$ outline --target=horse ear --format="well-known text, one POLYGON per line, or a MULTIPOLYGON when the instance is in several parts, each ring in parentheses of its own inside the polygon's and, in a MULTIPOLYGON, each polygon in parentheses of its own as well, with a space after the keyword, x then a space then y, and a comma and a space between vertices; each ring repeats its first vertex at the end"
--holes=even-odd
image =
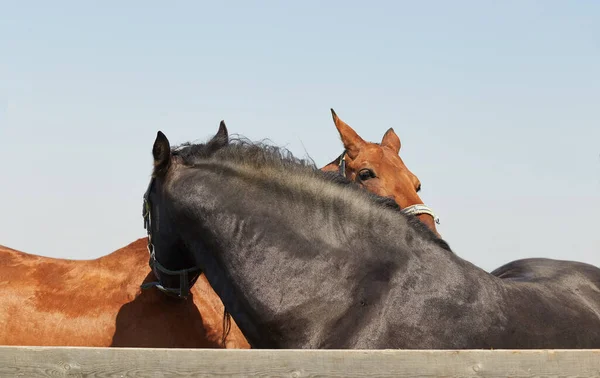
POLYGON ((223 119, 220 123, 218 131, 214 138, 214 139, 218 139, 217 138, 221 140, 223 144, 227 144, 229 140, 228 139, 228 131, 225 123, 223 119))
POLYGON ((387 147, 391 149, 397 153, 399 153, 401 147, 401 143, 399 138, 393 129, 394 128, 389 128, 384 135, 382 139, 381 146, 383 147, 387 147))
POLYGON ((219 128, 216 134, 215 135, 208 143, 212 148, 218 149, 225 146, 229 143, 228 132, 225 122, 222 120, 220 123, 219 128))
POLYGON ((339 118, 332 108, 331 111, 334 123, 340 135, 343 144, 347 152, 348 156, 352 159, 356 158, 361 148, 366 142, 348 125, 339 118))
POLYGON ((335 172, 339 170, 339 159, 336 159, 323 167, 319 170, 326 172, 335 172))
POLYGON ((171 157, 170 144, 166 136, 160 131, 158 131, 153 147, 152 151, 154 159, 154 167, 155 175, 164 173, 168 167, 170 162, 171 157))

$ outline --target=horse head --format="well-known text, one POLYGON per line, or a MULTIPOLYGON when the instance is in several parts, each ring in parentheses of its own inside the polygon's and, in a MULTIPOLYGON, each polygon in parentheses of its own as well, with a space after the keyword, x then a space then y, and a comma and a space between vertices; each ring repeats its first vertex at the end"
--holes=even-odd
MULTIPOLYGON (((164 221, 169 217, 169 208, 160 209, 158 205, 161 201, 154 201, 152 197, 156 198, 157 192, 165 195, 165 182, 173 171, 173 167, 177 165, 177 159, 174 159, 168 139, 160 130, 153 145, 154 169, 152 178, 144 195, 143 211, 144 225, 148 234, 148 250, 150 254, 150 265, 156 277, 157 281, 142 284, 143 289, 154 287, 169 295, 185 299, 189 294, 190 289, 194 284, 202 272, 200 268, 190 256, 180 253, 170 253, 172 250, 181 249, 180 241, 172 238, 172 233, 166 232, 157 238, 153 236, 162 228, 168 230, 170 223, 164 221)), ((222 147, 229 143, 228 131, 224 122, 222 120, 217 134, 205 145, 207 151, 213 151, 222 147)))
POLYGON ((373 143, 365 141, 347 124, 339 118, 333 109, 331 109, 334 123, 338 131, 345 149, 343 153, 336 159, 322 168, 323 171, 338 171, 350 180, 354 181, 364 188, 380 196, 393 198, 403 211, 416 216, 433 231, 438 234, 435 224, 440 222, 431 209, 425 206, 418 193, 421 189, 421 183, 417 176, 408 169, 399 155, 401 144, 399 137, 392 128, 388 129, 382 139, 381 143, 373 143))

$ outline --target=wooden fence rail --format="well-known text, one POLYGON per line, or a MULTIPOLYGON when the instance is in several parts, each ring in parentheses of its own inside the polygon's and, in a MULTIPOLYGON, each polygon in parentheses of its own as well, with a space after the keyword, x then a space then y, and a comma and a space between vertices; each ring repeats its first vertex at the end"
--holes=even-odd
POLYGON ((600 377, 600 350, 458 350, 454 351, 392 350, 236 350, 188 349, 102 348, 62 347, 22 347, 0 346, 0 377, 170 377, 217 376, 356 377, 600 377))

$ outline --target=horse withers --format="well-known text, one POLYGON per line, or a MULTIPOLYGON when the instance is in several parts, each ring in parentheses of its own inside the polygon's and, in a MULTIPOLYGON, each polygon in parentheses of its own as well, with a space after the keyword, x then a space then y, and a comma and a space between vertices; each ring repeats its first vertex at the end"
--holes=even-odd
POLYGON ((254 348, 354 348, 459 349, 600 348, 600 269, 583 263, 547 260, 559 274, 534 282, 503 281, 455 255, 445 243, 419 221, 353 184, 314 169, 311 164, 275 147, 243 142, 224 144, 217 137, 205 144, 191 144, 172 150, 166 136, 159 131, 153 147, 154 167, 151 181, 145 197, 153 222, 150 230, 156 259, 169 269, 185 269, 191 260, 198 264, 254 348))

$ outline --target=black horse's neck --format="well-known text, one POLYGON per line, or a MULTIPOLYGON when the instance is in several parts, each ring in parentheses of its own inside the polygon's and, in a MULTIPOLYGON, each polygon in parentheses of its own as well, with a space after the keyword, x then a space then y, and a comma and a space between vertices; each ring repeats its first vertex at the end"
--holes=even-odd
MULTIPOLYGON (((194 201, 185 204, 187 214, 202 214, 201 219, 191 215, 181 230, 187 249, 194 254, 211 284, 252 346, 258 348, 376 348, 382 345, 410 348, 465 344, 483 329, 501 325, 499 303, 503 300, 493 277, 441 247, 412 225, 407 217, 390 209, 370 209, 365 198, 347 201, 341 194, 339 202, 318 202, 331 188, 325 185, 319 197, 311 197, 316 190, 299 191, 282 184, 266 191, 268 183, 241 177, 230 172, 212 176, 198 172, 203 178, 183 191, 194 201), (459 321, 468 312, 471 320, 463 325, 459 321), (436 339, 423 338, 424 334, 436 334, 436 339)), ((471 342, 486 348, 489 343, 486 337, 471 342)))
POLYGON ((197 252, 195 256, 197 260, 203 267, 203 272, 215 292, 220 298, 224 305, 225 309, 234 319, 236 323, 253 349, 275 348, 277 346, 264 336, 257 327, 252 312, 248 311, 248 304, 244 301, 244 297, 239 295, 240 291, 236 286, 234 281, 230 277, 219 258, 211 254, 198 252, 207 250, 206 244, 200 240, 190 240, 187 244, 189 249, 197 252))

